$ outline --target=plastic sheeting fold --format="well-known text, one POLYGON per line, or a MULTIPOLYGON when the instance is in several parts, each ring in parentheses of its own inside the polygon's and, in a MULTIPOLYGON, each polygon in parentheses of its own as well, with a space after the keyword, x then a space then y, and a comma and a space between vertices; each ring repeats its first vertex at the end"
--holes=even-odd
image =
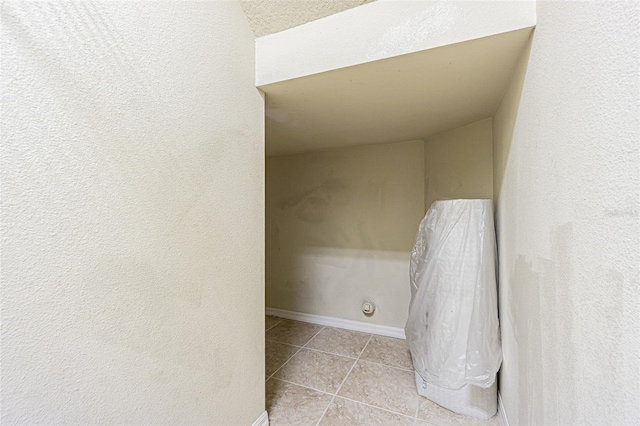
POLYGON ((491 200, 446 200, 433 203, 420 225, 412 252, 410 270, 412 298, 405 331, 416 371, 426 382, 442 388, 455 390, 467 385, 489 388, 493 385, 502 360, 497 304, 496 271, 496 244, 491 200))

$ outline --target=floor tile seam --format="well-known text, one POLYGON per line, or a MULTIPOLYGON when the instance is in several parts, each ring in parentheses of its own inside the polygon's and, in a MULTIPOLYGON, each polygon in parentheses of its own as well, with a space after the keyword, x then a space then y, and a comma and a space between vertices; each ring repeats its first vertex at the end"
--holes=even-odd
POLYGON ((280 381, 297 386, 307 389, 311 390, 330 396, 334 396, 334 394, 329 392, 325 391, 305 385, 288 380, 280 378, 273 377, 269 379, 271 379, 280 381))
POLYGON ((418 415, 420 406, 420 400, 418 400, 418 401, 414 415, 414 426, 417 426, 418 419, 418 415))
POLYGON ((281 344, 298 347, 304 347, 301 345, 296 345, 289 343, 282 342, 277 340, 275 340, 268 338, 265 335, 265 341, 267 341, 281 344))
POLYGON ((307 348, 307 345, 322 331, 326 328, 326 326, 322 326, 320 330, 313 335, 302 347, 303 348, 307 348))
MULTIPOLYGON (((395 411, 389 408, 374 405, 370 403, 350 398, 343 395, 336 395, 336 398, 341 398, 367 406, 373 408, 388 412, 390 413, 399 415, 408 419, 414 420, 414 424, 418 421, 426 421, 428 420, 414 418, 413 416, 399 411, 395 411)), ((437 424, 433 426, 438 426, 437 424)), ((419 403, 418 406, 419 408, 419 403)))
POLYGON ((393 414, 399 415, 408 419, 415 419, 412 416, 395 411, 385 408, 373 405, 368 403, 343 396, 339 395, 336 395, 336 398, 340 398, 343 399, 360 404, 364 405, 371 408, 377 409, 393 414))
POLYGON ((373 336, 371 335, 357 357, 354 361, 351 367, 343 379, 343 380, 336 390, 336 391, 331 400, 323 412, 321 416, 316 425, 319 426, 321 422, 329 408, 333 403, 333 402, 342 388, 347 379, 353 370, 355 366, 367 347, 373 336))
POLYGON ((267 342, 276 343, 283 345, 289 346, 297 348, 303 348, 303 346, 299 345, 294 345, 289 343, 285 343, 265 338, 266 343, 267 342))
POLYGON ((272 338, 268 338, 265 334, 265 341, 268 341, 286 345, 293 346, 300 348, 303 348, 325 328, 323 325, 322 328, 317 332, 303 345, 296 345, 289 343, 279 341, 272 338))
POLYGON ((306 350, 327 354, 337 356, 345 358, 352 360, 357 360, 357 357, 348 356, 332 352, 321 350, 309 347, 304 347, 305 351, 306 350))
MULTIPOLYGON (((302 346, 292 345, 289 344, 289 346, 293 346, 298 348, 298 350, 281 365, 278 369, 274 371, 271 376, 265 380, 265 382, 274 377, 274 375, 278 373, 288 362, 305 348, 306 344, 310 342, 314 337, 322 331, 325 327, 323 326, 321 329, 302 346)), ((279 343, 281 342, 277 342, 275 343, 279 343)), ((282 343, 285 344, 287 343, 282 343)))
POLYGON ((403 371, 408 372, 413 372, 414 370, 395 366, 378 362, 368 360, 359 358, 358 360, 364 362, 392 368, 403 371))
MULTIPOLYGON (((281 376, 277 377, 279 371, 275 371, 269 378, 273 377, 275 379, 287 381, 291 383, 296 384, 302 386, 306 386, 312 389, 315 389, 320 391, 331 395, 335 395, 339 389, 342 382, 342 380, 338 386, 335 391, 326 390, 322 390, 314 388, 308 385, 304 385, 293 380, 299 379, 296 376, 285 379, 281 376)), ((347 376, 355 364, 356 359, 344 358, 353 364, 349 367, 348 373, 347 371, 347 376)), ((319 374, 322 374, 326 372, 334 372, 337 370, 329 368, 329 369, 320 370, 319 374)), ((295 356, 299 353, 301 353, 304 348, 301 349, 295 356)), ((291 360, 289 359, 287 363, 291 360)))
MULTIPOLYGON (((358 334, 370 336, 376 336, 377 334, 369 332, 364 331, 360 331, 349 329, 332 326, 326 325, 324 327, 329 330, 335 330, 348 332, 358 334)), ((319 324, 312 323, 308 323, 308 324, 312 324, 319 325, 319 324)))
POLYGON ((276 374, 295 356, 304 348, 302 347, 298 347, 298 350, 290 357, 277 369, 265 380, 265 382, 274 377, 275 373, 276 374))
MULTIPOLYGON (((336 355, 352 359, 357 359, 362 353, 362 349, 356 357, 337 353, 323 350, 322 349, 312 348, 308 345, 307 349, 334 355, 336 355)), ((328 326, 324 326, 322 331, 327 330, 343 330, 338 328, 328 326)), ((364 335, 368 335, 368 339, 365 345, 365 347, 374 334, 370 333, 359 333, 364 335)), ((307 344, 311 343, 319 334, 320 332, 317 334, 307 342, 307 344)), ((349 331, 351 330, 346 330, 349 331)))
MULTIPOLYGON (((355 401, 374 408, 378 408, 392 413, 401 415, 409 418, 413 418, 415 424, 419 420, 424 420, 422 419, 418 419, 417 415, 418 415, 420 404, 420 397, 416 392, 416 411, 413 417, 409 415, 380 407, 375 406, 370 404, 359 401, 355 401)), ((372 336, 363 349, 358 358, 354 364, 354 368, 358 362, 361 362, 387 367, 406 372, 411 372, 412 370, 405 369, 381 363, 374 362, 365 360, 361 358, 370 342, 375 335, 372 336)), ((350 399, 338 394, 342 387, 342 384, 336 393, 336 396, 341 398, 350 399)), ((350 371, 348 375, 352 372, 350 371)), ((346 383, 346 377, 345 380, 346 383)))
POLYGON ((278 325, 283 321, 281 320, 282 321, 278 321, 278 322, 267 329, 265 329, 265 333, 269 331, 278 325))

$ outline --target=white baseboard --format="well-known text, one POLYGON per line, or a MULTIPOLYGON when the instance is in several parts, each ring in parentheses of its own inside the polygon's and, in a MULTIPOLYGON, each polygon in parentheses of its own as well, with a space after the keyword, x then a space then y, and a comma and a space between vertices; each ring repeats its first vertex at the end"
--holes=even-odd
POLYGON ((404 329, 400 328, 380 325, 331 317, 303 313, 267 307, 265 310, 266 314, 278 317, 327 326, 362 332, 391 337, 405 339, 404 329))
POLYGON ((253 426, 269 426, 268 415, 267 411, 264 411, 261 415, 252 425, 253 426))
POLYGON ((501 426, 509 426, 509 424, 504 407, 500 392, 498 392, 498 421, 500 425, 501 426))

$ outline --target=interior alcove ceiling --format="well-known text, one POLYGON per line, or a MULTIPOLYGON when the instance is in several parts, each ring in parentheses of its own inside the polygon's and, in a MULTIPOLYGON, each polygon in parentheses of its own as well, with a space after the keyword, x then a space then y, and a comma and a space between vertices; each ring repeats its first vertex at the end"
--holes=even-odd
POLYGON ((256 37, 260 37, 278 32, 294 27, 371 2, 374 0, 246 0, 241 2, 242 7, 248 19, 250 25, 256 37))
POLYGON ((531 28, 519 30, 449 45, 261 86, 266 94, 266 155, 280 155, 374 143, 385 143, 421 139, 492 116, 499 103, 521 51, 531 34, 531 28))

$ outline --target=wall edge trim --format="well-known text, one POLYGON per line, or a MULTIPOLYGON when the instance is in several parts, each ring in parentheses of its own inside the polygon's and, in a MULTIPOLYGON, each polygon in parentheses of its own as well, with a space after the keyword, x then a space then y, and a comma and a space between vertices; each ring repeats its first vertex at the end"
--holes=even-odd
POLYGON ((256 421, 253 422, 252 426, 269 426, 268 415, 267 411, 265 410, 256 421))
POLYGON ((501 394, 498 390, 498 421, 500 425, 501 426, 509 426, 508 418, 507 418, 503 403, 502 396, 501 398, 501 394))
POLYGON ((374 334, 384 336, 405 339, 404 329, 400 328, 369 323, 332 317, 297 312, 267 307, 265 310, 266 315, 270 315, 278 317, 321 325, 374 334))

